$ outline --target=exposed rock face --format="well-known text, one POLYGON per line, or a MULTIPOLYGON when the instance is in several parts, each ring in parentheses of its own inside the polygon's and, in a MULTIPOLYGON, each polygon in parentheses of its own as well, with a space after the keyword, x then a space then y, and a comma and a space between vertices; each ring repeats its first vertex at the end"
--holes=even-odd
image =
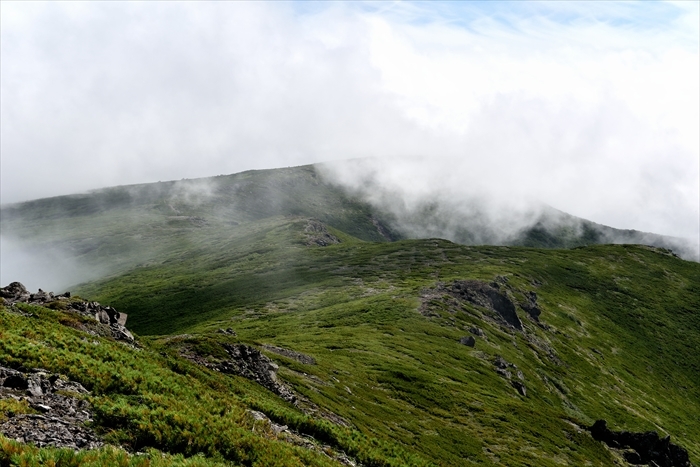
POLYGON ((474 337, 472 336, 464 336, 460 338, 459 343, 470 347, 475 347, 476 341, 474 337))
POLYGON ((71 310, 83 315, 93 317, 102 324, 109 326, 112 336, 117 340, 122 340, 130 342, 134 341, 133 335, 128 330, 125 326, 127 315, 119 312, 110 306, 103 306, 97 302, 76 302, 71 304, 71 310))
POLYGON ((0 366, 0 399, 13 399, 27 402, 31 408, 40 414, 23 414, 7 413, 8 418, 0 423, 0 432, 8 437, 24 443, 33 443, 40 447, 46 446, 65 447, 75 449, 90 449, 100 447, 102 443, 92 429, 85 425, 92 420, 89 403, 79 396, 90 394, 82 385, 73 381, 68 381, 55 374, 50 374, 44 370, 35 369, 25 373, 0 366))
POLYGON ((269 351, 295 360, 301 363, 311 365, 316 365, 316 360, 312 357, 308 355, 288 349, 266 344, 262 347, 269 351))
POLYGON ((241 376, 254 381, 290 402, 295 402, 298 397, 278 379, 276 373, 279 367, 256 348, 243 344, 221 344, 231 358, 212 362, 197 354, 185 349, 181 350, 181 355, 195 363, 223 373, 241 376))
POLYGON ((491 284, 476 280, 465 280, 463 281, 456 281, 447 289, 451 294, 458 298, 469 302, 475 305, 490 309, 496 312, 507 324, 520 331, 523 330, 522 322, 518 318, 514 304, 506 294, 498 290, 498 284, 494 282, 491 284))
POLYGON ((517 390, 520 395, 525 396, 527 395, 526 387, 525 386, 521 381, 513 380, 512 379, 511 384, 516 390, 517 390))
POLYGON ((284 399, 294 403, 296 396, 285 386, 278 379, 276 373, 279 367, 266 356, 261 353, 258 349, 242 344, 223 344, 231 359, 220 364, 219 370, 223 372, 235 374, 252 380, 280 396, 284 399))
POLYGON ((344 465, 351 467, 363 466, 358 461, 350 457, 343 452, 338 450, 332 446, 322 443, 310 436, 301 434, 285 425, 280 425, 271 420, 267 415, 261 412, 253 410, 248 410, 249 416, 254 420, 253 427, 253 432, 264 432, 268 431, 276 437, 294 445, 319 452, 334 459, 344 465))
POLYGON ((598 420, 589 429, 594 439, 601 441, 614 448, 627 450, 623 453, 626 461, 634 465, 645 465, 663 467, 691 467, 687 451, 683 448, 670 442, 670 436, 661 439, 656 431, 637 433, 625 431, 615 432, 609 429, 605 420, 598 420))
POLYGON ((93 318, 99 323, 105 326, 107 333, 115 339, 134 343, 134 337, 125 326, 127 315, 119 312, 110 306, 103 306, 97 302, 89 302, 78 300, 71 300, 70 291, 60 295, 56 295, 52 292, 45 292, 41 289, 35 294, 30 294, 20 282, 13 282, 7 286, 0 289, 0 295, 5 305, 11 306, 17 303, 24 303, 55 308, 66 312, 70 312, 93 318))
MULTIPOLYGON (((12 282, 7 286, 0 289, 0 295, 3 299, 3 304, 10 304, 16 302, 28 302, 30 298, 30 294, 24 286, 24 285, 18 282, 12 282)), ((39 292, 42 292, 40 288, 39 292)))
MULTIPOLYGON (((516 311, 516 305, 528 314, 531 319, 536 322, 538 326, 544 329, 548 328, 546 324, 540 322, 539 318, 542 312, 537 301, 537 294, 533 291, 524 292, 510 285, 506 276, 496 276, 491 283, 472 279, 464 280, 457 280, 449 284, 438 282, 436 287, 423 289, 420 294, 423 301, 420 311, 425 315, 437 317, 441 315, 434 310, 446 309, 452 313, 462 310, 465 302, 491 311, 486 317, 494 318, 503 325, 524 333, 525 329, 516 311)), ((477 327, 473 327, 468 331, 477 336, 485 338, 481 329, 477 327)))
POLYGON ((527 390, 524 381, 524 375, 518 368, 516 365, 507 361, 502 356, 497 356, 494 361, 494 365, 497 373, 505 379, 509 381, 512 386, 517 390, 520 395, 525 396, 527 395, 527 390), (513 379, 514 373, 517 379, 513 379))
MULTIPOLYGON (((244 344, 231 344, 223 343, 221 344, 230 358, 223 360, 219 358, 213 359, 198 354, 195 349, 184 347, 180 349, 180 355, 197 364, 219 372, 245 377, 254 381, 270 390, 282 398, 292 403, 303 412, 313 417, 322 418, 339 425, 347 427, 351 425, 348 421, 336 414, 322 409, 302 395, 297 394, 277 377, 278 365, 255 348, 244 344)), ((291 350, 265 344, 264 349, 292 358, 305 364, 315 365, 316 361, 310 356, 291 350)), ((294 372, 300 377, 307 378, 319 384, 325 384, 322 380, 312 375, 294 372)), ((189 337, 188 334, 176 337, 189 337)))
POLYGON ((533 290, 525 294, 525 301, 520 304, 520 306, 523 310, 527 312, 530 317, 535 321, 539 322, 539 318, 541 311, 537 303, 537 295, 533 290))
POLYGON ((375 216, 371 216, 371 221, 377 230, 378 233, 389 242, 392 242, 400 239, 400 236, 395 234, 388 228, 375 216))
POLYGON ((327 227, 321 222, 314 219, 310 219, 305 227, 306 239, 306 246, 326 246, 340 243, 340 240, 336 237, 328 232, 327 227))

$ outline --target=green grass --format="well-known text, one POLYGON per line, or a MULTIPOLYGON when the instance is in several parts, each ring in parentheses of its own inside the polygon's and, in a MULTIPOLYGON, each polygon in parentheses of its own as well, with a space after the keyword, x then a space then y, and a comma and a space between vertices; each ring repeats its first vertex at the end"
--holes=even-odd
POLYGON ((0 434, 0 465, 7 466, 13 465, 31 467, 37 466, 62 467, 97 467, 108 466, 131 467, 222 467, 229 464, 222 462, 218 462, 200 455, 187 458, 181 455, 167 455, 155 449, 149 449, 147 453, 134 455, 122 449, 109 445, 99 449, 89 451, 85 450, 76 452, 70 449, 45 448, 41 449, 6 438, 0 434))
MULTIPOLYGON (((272 419, 335 449, 344 451, 368 465, 384 466, 426 463, 392 443, 367 436, 355 430, 341 427, 305 415, 267 391, 246 379, 229 377, 200 368, 156 344, 134 349, 108 338, 99 338, 60 324, 62 313, 39 307, 22 305, 20 309, 33 315, 29 318, 8 312, 0 308, 0 364, 12 367, 41 367, 80 382, 93 393, 90 400, 95 412, 95 425, 106 441, 136 451, 153 448, 169 453, 190 456, 199 454, 213 461, 228 461, 238 465, 278 466, 314 465, 319 466, 338 465, 326 456, 314 451, 294 446, 277 439, 269 426, 258 424, 254 432, 255 419, 247 412, 252 409, 264 412, 272 419)), ((21 406, 2 404, 3 413, 10 411, 21 413, 21 406)))
MULTIPOLYGON (((129 314, 127 326, 141 336, 142 349, 132 349, 107 338, 88 336, 75 328, 75 319, 59 309, 27 308, 35 319, 0 311, 0 364, 44 368, 70 376, 92 390, 96 426, 111 442, 133 451, 155 449, 165 453, 164 462, 233 463, 237 465, 335 465, 327 456, 280 441, 270 430, 253 433, 252 408, 368 465, 613 465, 615 456, 581 429, 602 417, 615 429, 656 430, 688 449, 695 464, 700 457, 700 264, 680 260, 663 250, 633 245, 598 245, 565 250, 509 246, 465 246, 438 239, 386 241, 373 223, 383 215, 319 179, 312 167, 219 176, 207 182, 188 181, 116 188, 76 197, 60 197, 2 209, 2 233, 22 236, 30 246, 68 251, 98 277, 73 291, 129 314), (263 350, 280 365, 279 376, 310 402, 307 410, 333 413, 350 423, 346 428, 292 406, 250 381, 205 370, 180 357, 183 346, 215 362, 225 357, 222 343, 272 344, 314 357, 315 366, 263 350), (526 331, 520 333, 499 324, 487 310, 436 294, 439 285, 470 278, 490 282, 498 276, 507 278, 507 292, 516 303, 534 290, 542 313, 538 325, 517 309, 526 331), (306 246, 305 228, 310 216, 322 220, 342 243, 325 247, 306 246), (518 366, 528 391, 524 397, 494 370, 497 355, 518 366), (487 334, 472 348, 457 343, 475 325, 487 334), (237 337, 216 332, 231 327, 237 337)), ((601 241, 592 230, 578 232, 561 225, 557 230, 533 228, 520 243, 552 247, 601 241)), ((36 450, 3 441, 4 462, 12 456, 70 456, 54 450, 36 450)), ((107 449, 71 463, 88 464, 101 456, 122 456, 124 465, 139 465, 156 451, 141 456, 107 449)), ((4 402, 2 413, 28 409, 4 402)))
POLYGON ((391 243, 348 242, 323 248, 305 247, 297 240, 304 221, 280 218, 266 221, 248 238, 217 250, 204 248, 177 263, 132 270, 129 274, 82 288, 80 294, 94 296, 127 312, 137 332, 155 334, 191 333, 203 341, 218 328, 234 327, 243 342, 277 345, 312 355, 319 364, 311 367, 272 353, 268 354, 282 366, 280 375, 314 403, 349 420, 362 432, 398 443, 446 466, 467 461, 488 464, 498 459, 507 465, 612 464, 609 452, 577 429, 601 417, 620 429, 661 431, 686 447, 697 462, 700 452, 700 405, 700 360, 695 349, 700 348, 700 265, 678 259, 657 250, 638 246, 601 246, 564 250, 541 250, 518 247, 465 247, 442 240, 403 241, 391 243), (442 282, 468 278, 491 281, 498 275, 507 277, 514 299, 529 291, 536 291, 547 330, 530 321, 519 311, 527 331, 523 334, 503 328, 469 304, 457 312, 438 305, 429 319, 419 313, 421 291, 442 282), (497 354, 516 364, 525 376, 528 397, 521 397, 509 383, 496 374, 492 362, 497 354), (475 350, 456 343, 473 324, 487 331, 488 341, 479 339, 475 350))
MULTIPOLYGON (((392 214, 379 209, 324 179, 313 165, 292 168, 244 172, 238 174, 206 178, 107 188, 83 194, 50 198, 3 206, 0 210, 0 234, 39 258, 70 258, 72 281, 66 279, 65 285, 127 272, 134 268, 160 263, 163 259, 199 247, 203 241, 217 244, 227 238, 246 235, 251 224, 277 217, 317 218, 342 235, 367 241, 382 242, 410 237, 411 228, 403 228, 392 214)), ((652 241, 662 244, 670 243, 662 237, 597 225, 551 210, 550 220, 525 230, 510 240, 511 244, 534 247, 561 248, 604 242, 609 237, 631 242, 652 241)), ((433 205, 438 212, 417 213, 405 222, 415 223, 415 231, 430 231, 465 244, 484 242, 477 230, 469 225, 470 219, 454 220, 451 209, 433 205), (463 222, 455 229, 448 226, 463 222)))

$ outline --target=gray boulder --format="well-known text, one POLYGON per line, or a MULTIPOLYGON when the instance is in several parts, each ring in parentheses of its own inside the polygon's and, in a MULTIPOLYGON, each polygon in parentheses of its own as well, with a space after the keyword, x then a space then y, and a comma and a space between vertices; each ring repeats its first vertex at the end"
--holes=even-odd
POLYGON ((476 339, 472 336, 464 336, 460 338, 459 343, 470 347, 475 347, 476 339))

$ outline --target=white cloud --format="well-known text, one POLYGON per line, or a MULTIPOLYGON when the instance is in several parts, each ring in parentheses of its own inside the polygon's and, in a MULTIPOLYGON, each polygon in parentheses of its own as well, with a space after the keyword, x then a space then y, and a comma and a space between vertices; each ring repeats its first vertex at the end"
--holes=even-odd
MULTIPOLYGON (((423 191, 441 187, 458 193, 465 186, 493 186, 499 180, 501 196, 534 196, 563 210, 613 226, 698 237, 700 97, 698 93, 698 7, 690 2, 603 2, 429 3, 334 4, 330 5, 234 2, 192 3, 68 3, 2 2, 1 194, 3 203, 111 185, 193 177, 354 157, 426 156, 430 162, 421 167, 423 191)), ((398 170, 393 176, 398 182, 412 178, 398 170)))

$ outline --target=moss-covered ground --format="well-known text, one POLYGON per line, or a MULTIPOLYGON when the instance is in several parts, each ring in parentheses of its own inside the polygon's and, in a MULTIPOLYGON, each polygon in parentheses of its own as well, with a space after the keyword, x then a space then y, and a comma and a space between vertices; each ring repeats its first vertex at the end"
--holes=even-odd
POLYGON ((281 366, 280 375, 312 402, 345 418, 366 435, 394 441, 421 456, 446 466, 474 463, 514 465, 613 465, 611 454, 581 429, 601 417, 618 429, 658 430, 687 448, 696 462, 700 453, 700 357, 700 265, 678 259, 664 251, 641 246, 598 246, 565 250, 544 250, 509 247, 468 247, 437 239, 368 244, 345 236, 343 244, 311 248, 302 242, 304 219, 277 218, 255 225, 255 232, 214 249, 194 249, 177 260, 137 269, 117 278, 84 286, 81 292, 128 312, 136 332, 153 335, 189 333, 204 340, 221 328, 234 328, 242 342, 258 345, 271 344, 314 356, 317 365, 305 365, 286 357, 269 353, 281 366), (519 310, 526 331, 520 332, 494 321, 484 309, 463 303, 457 310, 447 301, 431 300, 428 316, 420 311, 426 292, 461 279, 493 280, 504 276, 514 301, 533 290, 542 311, 538 325, 519 310), (515 364, 523 374, 527 395, 522 397, 508 381, 496 373, 493 362, 498 355, 515 364), (475 325, 487 335, 472 348, 457 343, 475 325))
MULTIPOLYGON (((73 291, 129 314, 127 326, 139 336, 142 348, 134 349, 106 338, 90 336, 65 324, 71 320, 60 310, 22 307, 32 318, 0 310, 0 365, 40 367, 76 379, 91 390, 96 426, 107 440, 124 448, 77 454, 32 448, 2 439, 1 465, 31 464, 42 457, 60 465, 97 465, 99 459, 120 459, 118 465, 202 464, 267 465, 337 465, 322 449, 343 452, 367 465, 410 465, 607 466, 616 464, 616 455, 590 437, 584 428, 602 417, 614 429, 659 431, 687 449, 694 463, 700 462, 700 264, 681 260, 664 250, 635 245, 602 245, 563 249, 458 245, 441 239, 387 241, 377 228, 372 209, 317 181, 313 169, 305 168, 266 174, 244 173, 183 191, 177 183, 109 190, 90 196, 42 202, 3 212, 3 234, 9 231, 42 248, 70 248, 82 263, 100 270, 99 280, 83 283, 73 291), (349 422, 349 428, 303 412, 247 379, 219 374, 181 358, 180 349, 186 345, 212 360, 225 357, 220 345, 236 342, 257 346, 280 365, 279 377, 312 404, 349 422), (534 291, 541 312, 539 324, 517 307, 524 332, 499 324, 491 311, 442 293, 456 280, 497 281, 517 305, 534 291), (312 450, 281 441, 272 430, 257 431, 249 410, 261 411, 270 418, 316 440, 320 448, 312 450), (323 247, 308 244, 309 215, 321 220, 342 243, 323 247), (515 365, 527 390, 524 396, 493 366, 498 356, 515 365), (309 355, 317 364, 306 364, 265 349, 266 344, 309 355), (458 343, 474 326, 484 330, 473 348, 458 343), (236 336, 217 332, 220 328, 236 330, 236 336)), ((6 403, 1 411, 21 410, 6 403)))

